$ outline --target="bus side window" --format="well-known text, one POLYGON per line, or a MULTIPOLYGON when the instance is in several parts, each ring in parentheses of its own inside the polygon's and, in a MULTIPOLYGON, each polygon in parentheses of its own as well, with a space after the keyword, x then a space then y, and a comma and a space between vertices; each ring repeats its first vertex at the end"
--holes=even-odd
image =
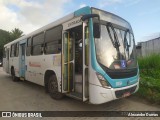
POLYGON ((10 53, 10 57, 18 57, 19 51, 19 43, 15 43, 11 45, 10 53))
POLYGON ((46 31, 45 38, 45 54, 57 54, 61 52, 62 37, 62 26, 58 26, 56 27, 55 27, 46 31))
POLYGON ((12 44, 11 46, 10 53, 10 57, 14 57, 14 52, 15 54, 14 50, 15 52, 15 44, 12 44))
POLYGON ((31 49, 32 41, 31 37, 27 39, 26 54, 26 56, 30 56, 31 54, 31 49))
POLYGON ((17 57, 18 57, 19 53, 19 43, 16 43, 15 46, 14 56, 17 57))
POLYGON ((33 41, 32 46, 33 44, 32 49, 32 55, 42 55, 43 54, 43 50, 44 38, 44 33, 45 32, 41 33, 33 37, 33 41))

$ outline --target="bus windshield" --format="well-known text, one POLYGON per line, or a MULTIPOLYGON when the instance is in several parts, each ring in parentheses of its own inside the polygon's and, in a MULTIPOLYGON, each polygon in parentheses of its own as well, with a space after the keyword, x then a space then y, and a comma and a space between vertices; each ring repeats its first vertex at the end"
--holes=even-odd
MULTIPOLYGON (((119 17, 111 13, 110 13, 93 8, 92 9, 92 13, 94 14, 98 14, 100 17, 100 21, 99 21, 101 32, 100 38, 95 38, 96 56, 97 60, 99 64, 110 69, 130 69, 135 68, 137 67, 137 63, 135 49, 135 43, 133 34, 132 29, 129 23, 122 18, 119 17)), ((97 19, 93 19, 93 23, 97 23, 97 19)))
POLYGON ((126 69, 135 68, 137 64, 136 62, 135 51, 135 46, 133 34, 128 31, 130 30, 125 30, 118 28, 112 26, 111 23, 108 25, 101 25, 101 37, 99 38, 95 38, 96 51, 97 61, 104 66, 105 66, 110 69, 126 69))

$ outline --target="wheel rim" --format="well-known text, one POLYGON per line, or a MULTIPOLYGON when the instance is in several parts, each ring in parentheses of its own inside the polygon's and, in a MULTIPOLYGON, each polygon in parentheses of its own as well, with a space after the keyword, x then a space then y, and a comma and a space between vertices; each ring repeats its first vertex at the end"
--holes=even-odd
POLYGON ((55 76, 51 76, 49 80, 48 87, 49 92, 51 97, 55 99, 59 99, 63 97, 63 95, 62 94, 58 92, 58 85, 57 80, 55 76))
POLYGON ((15 80, 15 74, 13 70, 12 71, 12 79, 15 80))
POLYGON ((13 74, 12 77, 13 81, 15 77, 13 74))
POLYGON ((57 93, 58 90, 56 89, 58 88, 57 84, 55 80, 51 80, 50 83, 50 87, 49 88, 51 93, 55 93, 53 94, 57 93))

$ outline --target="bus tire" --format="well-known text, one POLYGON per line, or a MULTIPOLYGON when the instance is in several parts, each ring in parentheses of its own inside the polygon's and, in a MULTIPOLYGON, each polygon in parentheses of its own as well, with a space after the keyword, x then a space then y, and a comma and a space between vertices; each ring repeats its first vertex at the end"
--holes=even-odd
POLYGON ((11 70, 12 79, 15 83, 16 82, 18 81, 18 77, 15 76, 15 72, 13 68, 11 70))
POLYGON ((58 92, 58 85, 57 80, 55 75, 51 75, 49 78, 48 85, 48 89, 50 96, 54 99, 58 99, 56 100, 63 98, 64 95, 62 93, 58 92))

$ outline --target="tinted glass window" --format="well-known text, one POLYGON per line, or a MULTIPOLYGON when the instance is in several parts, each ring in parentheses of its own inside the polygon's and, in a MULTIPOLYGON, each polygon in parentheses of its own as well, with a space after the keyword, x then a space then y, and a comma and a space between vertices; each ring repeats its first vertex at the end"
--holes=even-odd
POLYGON ((19 43, 16 43, 11 45, 10 53, 10 57, 18 57, 19 53, 19 43))
POLYGON ((32 50, 32 55, 41 55, 43 52, 43 47, 44 37, 44 33, 40 33, 42 34, 38 34, 37 36, 33 37, 33 42, 32 45, 33 43, 32 50))
POLYGON ((53 28, 47 31, 46 32, 45 41, 47 42, 51 42, 55 40, 61 39, 61 34, 62 36, 61 32, 62 30, 62 26, 58 26, 58 27, 53 28))
POLYGON ((26 50, 26 56, 30 56, 31 52, 31 47, 27 47, 26 50))
POLYGON ((15 45, 13 43, 11 46, 10 57, 14 57, 15 45))
POLYGON ((25 54, 25 44, 23 44, 22 47, 22 56, 26 55, 25 54))
POLYGON ((14 56, 17 57, 18 57, 19 53, 19 43, 16 43, 15 46, 15 52, 14 56))
POLYGON ((45 50, 46 54, 54 54, 62 52, 61 51, 61 40, 57 41, 59 40, 53 42, 49 42, 45 44, 46 45, 45 50))
POLYGON ((56 27, 46 31, 45 40, 45 53, 48 54, 56 54, 61 52, 61 48, 62 34, 61 35, 62 31, 62 26, 58 26, 56 27))
POLYGON ((43 47, 40 45, 35 45, 34 47, 33 45, 33 49, 32 47, 33 51, 32 55, 41 55, 43 52, 43 47))
POLYGON ((27 39, 27 43, 26 52, 26 56, 30 56, 31 52, 31 49, 32 41, 31 37, 27 39))
POLYGON ((32 42, 32 41, 31 37, 27 39, 27 46, 31 46, 32 42))
POLYGON ((42 44, 44 41, 44 33, 40 33, 42 34, 39 34, 33 37, 33 47, 35 45, 42 44))

